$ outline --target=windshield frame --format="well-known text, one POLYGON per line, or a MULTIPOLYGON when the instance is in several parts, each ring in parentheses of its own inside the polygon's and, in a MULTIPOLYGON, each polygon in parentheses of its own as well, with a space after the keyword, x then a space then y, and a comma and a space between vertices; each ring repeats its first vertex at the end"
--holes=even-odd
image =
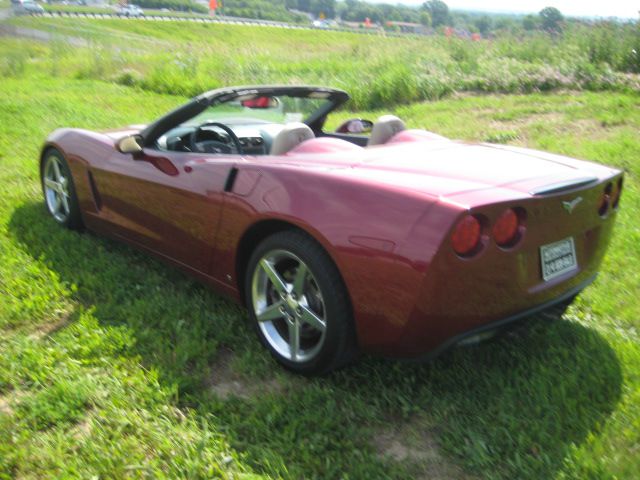
POLYGON ((326 117, 329 113, 348 101, 349 95, 344 91, 325 87, 311 86, 241 86, 214 90, 206 92, 194 98, 189 102, 170 112, 145 128, 140 133, 143 145, 147 147, 153 146, 160 137, 172 129, 195 117, 210 107, 235 100, 240 97, 259 96, 285 96, 310 98, 315 95, 324 96, 327 102, 307 116, 303 121, 315 132, 319 132, 326 117))

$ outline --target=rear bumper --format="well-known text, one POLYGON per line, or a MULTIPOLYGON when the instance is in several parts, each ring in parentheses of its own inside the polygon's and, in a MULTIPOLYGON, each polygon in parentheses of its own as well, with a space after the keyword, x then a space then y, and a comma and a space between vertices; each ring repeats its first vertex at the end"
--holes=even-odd
POLYGON ((447 340, 434 349, 425 354, 410 359, 418 362, 431 360, 472 337, 491 332, 503 330, 522 320, 548 310, 576 296, 596 279, 596 274, 567 291, 563 294, 551 300, 501 319, 472 329, 452 337, 447 340))
MULTIPOLYGON (((393 288, 394 297, 405 299, 405 309, 386 309, 387 323, 393 327, 386 330, 387 335, 376 344, 363 345, 367 350, 384 356, 412 358, 430 358, 474 335, 489 331, 558 304, 581 291, 595 278, 610 241, 617 214, 616 208, 603 217, 598 214, 598 200, 605 185, 600 184, 592 188, 580 191, 580 210, 570 214, 563 208, 563 202, 576 198, 576 193, 539 199, 485 205, 470 210, 487 218, 490 226, 507 206, 521 206, 527 210, 526 235, 512 248, 500 248, 488 236, 480 253, 468 258, 458 257, 448 243, 449 234, 445 235, 437 253, 424 263, 424 272, 417 273, 417 263, 397 263, 397 268, 414 269, 400 288, 393 288), (573 240, 575 246, 576 268, 545 280, 542 268, 542 248, 568 238, 573 240)), ((415 241, 419 243, 421 235, 414 235, 415 241)))

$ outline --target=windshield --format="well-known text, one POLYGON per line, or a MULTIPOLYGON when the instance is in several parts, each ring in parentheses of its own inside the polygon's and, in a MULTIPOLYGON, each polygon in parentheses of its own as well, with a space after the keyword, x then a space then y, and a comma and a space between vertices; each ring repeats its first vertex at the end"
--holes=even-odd
POLYGON ((213 90, 196 97, 190 102, 164 116, 141 132, 146 144, 162 150, 191 152, 258 155, 268 154, 279 133, 288 125, 292 128, 304 128, 296 123, 305 123, 312 132, 321 130, 326 115, 348 99, 347 94, 338 90, 300 86, 259 86, 213 90))
POLYGON ((183 127, 194 127, 204 123, 214 121, 232 125, 254 125, 270 123, 286 124, 292 122, 302 122, 318 110, 327 106, 330 101, 326 98, 320 98, 284 95, 274 96, 254 96, 238 97, 231 101, 213 105, 181 125, 183 127))

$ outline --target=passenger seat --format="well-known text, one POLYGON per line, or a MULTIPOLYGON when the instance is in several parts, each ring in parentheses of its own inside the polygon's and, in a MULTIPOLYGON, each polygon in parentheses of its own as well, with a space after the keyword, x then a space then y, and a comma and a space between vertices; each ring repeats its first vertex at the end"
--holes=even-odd
POLYGON ((373 125, 369 141, 368 141, 367 146, 379 145, 385 143, 389 140, 396 134, 401 131, 405 130, 405 125, 403 121, 397 117, 392 115, 385 115, 378 118, 378 120, 373 125))

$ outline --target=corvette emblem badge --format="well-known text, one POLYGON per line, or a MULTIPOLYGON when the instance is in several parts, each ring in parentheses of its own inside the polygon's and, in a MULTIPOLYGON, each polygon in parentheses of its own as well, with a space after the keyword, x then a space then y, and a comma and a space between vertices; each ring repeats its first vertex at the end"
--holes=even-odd
POLYGON ((562 204, 564 208, 568 213, 572 213, 572 212, 579 203, 583 200, 582 197, 578 197, 571 201, 563 201, 562 204))

